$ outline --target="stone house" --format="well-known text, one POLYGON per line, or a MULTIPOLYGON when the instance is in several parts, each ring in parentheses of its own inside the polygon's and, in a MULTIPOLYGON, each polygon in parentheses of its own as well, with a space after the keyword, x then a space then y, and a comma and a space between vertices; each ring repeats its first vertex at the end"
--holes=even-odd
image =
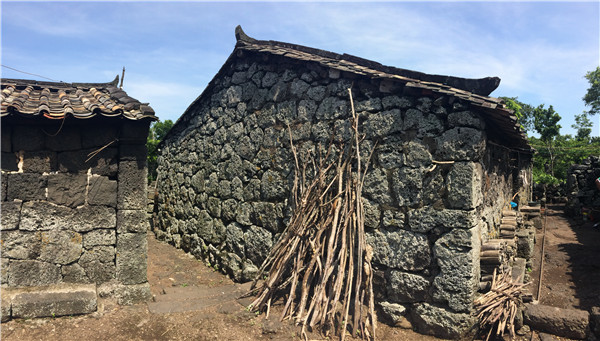
POLYGON ((43 82, 30 80, 2 79, 1 110, 1 190, 1 252, 2 318, 68 315, 95 311, 97 294, 116 298, 121 303, 125 304, 148 299, 150 292, 146 273, 147 263, 147 234, 146 201, 147 173, 145 144, 150 123, 157 119, 152 108, 130 97, 117 86, 118 77, 113 82, 95 84, 43 82))
POLYGON ((518 192, 520 201, 528 200, 532 151, 515 118, 500 100, 488 96, 499 84, 499 78, 468 79, 427 74, 386 66, 365 59, 277 41, 260 41, 249 37, 238 27, 236 31, 237 44, 228 59, 204 91, 186 110, 161 144, 158 161, 158 201, 154 230, 158 237, 214 265, 239 281, 251 280, 290 217, 290 192, 293 179, 293 161, 286 127, 290 125, 294 144, 300 149, 314 148, 318 143, 327 144, 333 134, 336 139, 348 138, 350 106, 348 91, 351 87, 356 110, 360 116, 365 156, 375 148, 364 188, 367 237, 374 250, 373 262, 379 306, 398 315, 404 314, 420 332, 446 337, 458 337, 474 325, 473 304, 479 281, 479 251, 482 243, 498 234, 502 210, 518 192))

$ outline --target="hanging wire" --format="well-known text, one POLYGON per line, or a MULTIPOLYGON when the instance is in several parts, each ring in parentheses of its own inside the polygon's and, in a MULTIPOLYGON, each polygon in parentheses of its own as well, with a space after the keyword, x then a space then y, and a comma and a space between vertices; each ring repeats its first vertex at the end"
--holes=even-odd
POLYGON ((18 72, 34 76, 43 78, 51 81, 64 83, 63 82, 63 81, 56 80, 46 77, 36 74, 27 72, 13 68, 12 67, 1 64, 0 64, 1 66, 12 70, 18 72))

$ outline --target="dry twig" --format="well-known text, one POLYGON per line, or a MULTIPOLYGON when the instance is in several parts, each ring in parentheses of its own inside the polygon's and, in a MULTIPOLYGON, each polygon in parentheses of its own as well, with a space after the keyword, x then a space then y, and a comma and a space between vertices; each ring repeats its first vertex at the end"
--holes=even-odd
POLYGON ((530 283, 522 284, 518 284, 513 281, 510 267, 508 271, 498 273, 494 270, 491 287, 490 291, 475 300, 475 306, 476 307, 481 329, 489 327, 489 331, 486 340, 489 338, 494 328, 496 328, 496 335, 504 335, 505 330, 508 330, 511 337, 515 337, 514 322, 519 306, 522 302, 521 297, 523 294, 522 288, 530 283))
POLYGON ((294 158, 295 174, 292 191, 295 206, 289 223, 281 237, 259 269, 258 275, 252 286, 253 290, 257 295, 250 308, 254 310, 270 310, 270 305, 279 297, 285 297, 282 320, 290 318, 302 327, 302 335, 307 338, 306 329, 321 325, 326 334, 336 332, 343 341, 349 324, 354 335, 375 339, 376 324, 374 310, 371 263, 372 251, 365 238, 362 196, 362 187, 371 156, 363 163, 360 153, 359 119, 354 110, 351 92, 349 88, 352 111, 352 140, 337 146, 337 156, 332 142, 324 155, 315 160, 314 155, 308 155, 309 159, 300 161, 289 126, 290 147, 294 158), (258 280, 263 277, 267 279, 257 286, 258 280))

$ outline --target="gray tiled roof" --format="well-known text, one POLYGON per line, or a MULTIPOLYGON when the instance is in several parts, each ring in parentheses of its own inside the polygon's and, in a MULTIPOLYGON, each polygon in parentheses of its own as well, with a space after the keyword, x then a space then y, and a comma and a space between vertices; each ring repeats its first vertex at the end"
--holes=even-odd
POLYGON ((246 35, 239 25, 236 29, 236 50, 255 51, 261 53, 267 53, 303 61, 316 62, 324 66, 334 69, 368 77, 386 79, 403 83, 405 87, 428 92, 452 96, 469 102, 473 106, 483 111, 493 126, 499 129, 505 140, 510 141, 510 146, 530 150, 526 137, 511 110, 506 108, 501 99, 488 96, 500 84, 500 79, 496 77, 490 77, 478 79, 468 79, 449 76, 433 75, 383 65, 379 63, 350 55, 340 54, 284 42, 256 40, 246 35))
POLYGON ((21 115, 44 117, 50 119, 61 119, 70 116, 80 119, 84 119, 97 116, 114 117, 122 117, 133 120, 147 119, 156 120, 155 111, 146 103, 142 103, 131 97, 124 91, 117 86, 118 76, 114 81, 107 83, 79 83, 45 82, 32 80, 6 79, 1 79, 1 104, 0 117, 21 115))

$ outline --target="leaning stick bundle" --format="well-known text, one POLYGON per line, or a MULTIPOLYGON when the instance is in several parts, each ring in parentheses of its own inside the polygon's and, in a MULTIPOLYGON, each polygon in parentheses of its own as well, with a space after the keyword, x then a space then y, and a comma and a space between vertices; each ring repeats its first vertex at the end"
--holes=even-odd
POLYGON ((514 327, 514 322, 519 306, 522 302, 521 296, 523 295, 522 289, 527 284, 517 284, 519 281, 513 282, 510 268, 506 271, 497 273, 495 269, 493 274, 490 291, 475 300, 475 307, 477 311, 481 329, 490 327, 486 340, 488 340, 494 328, 496 328, 496 335, 503 335, 506 329, 513 338, 515 334, 514 327))
POLYGON ((284 297, 284 306, 281 320, 291 318, 302 327, 302 336, 307 339, 306 329, 320 325, 327 334, 334 330, 344 341, 349 324, 352 334, 375 340, 376 323, 375 319, 371 264, 372 250, 365 239, 362 193, 364 178, 370 159, 361 161, 358 116, 355 112, 351 92, 349 88, 352 111, 352 139, 338 146, 338 155, 334 156, 333 142, 323 156, 300 161, 297 150, 293 143, 291 131, 288 126, 291 151, 294 157, 295 173, 292 191, 295 206, 289 223, 281 237, 259 269, 258 275, 252 286, 256 298, 251 305, 252 310, 269 312, 271 303, 280 297, 284 297), (266 279, 258 286, 260 278, 266 279))

